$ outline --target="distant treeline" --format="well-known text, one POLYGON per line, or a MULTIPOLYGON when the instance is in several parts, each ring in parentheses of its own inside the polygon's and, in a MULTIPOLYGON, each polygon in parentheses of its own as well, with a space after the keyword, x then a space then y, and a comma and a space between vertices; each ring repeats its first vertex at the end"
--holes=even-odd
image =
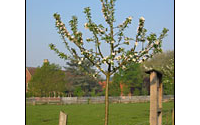
MULTIPOLYGON (((92 76, 87 74, 95 74, 95 70, 92 64, 86 59, 82 65, 82 68, 79 68, 78 64, 72 59, 66 63, 66 67, 62 71, 60 66, 55 64, 51 64, 48 62, 44 63, 42 66, 37 68, 28 85, 28 91, 26 95, 28 97, 70 97, 95 96, 104 96, 105 80, 99 75, 92 76)), ((149 95, 149 75, 144 72, 152 68, 153 68, 162 72, 163 76, 162 82, 163 80, 164 94, 167 95, 174 95, 174 51, 168 51, 157 55, 153 58, 143 63, 134 64, 134 63, 129 65, 126 70, 119 70, 111 79, 109 86, 109 96, 118 96, 122 95, 126 96, 128 95, 132 96, 145 95, 149 95)))

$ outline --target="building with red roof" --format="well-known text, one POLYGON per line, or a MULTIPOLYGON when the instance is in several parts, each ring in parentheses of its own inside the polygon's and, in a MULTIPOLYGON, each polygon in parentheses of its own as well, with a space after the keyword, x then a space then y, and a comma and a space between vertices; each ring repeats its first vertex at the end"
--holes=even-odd
POLYGON ((28 92, 28 84, 34 74, 36 70, 36 68, 34 67, 26 67, 26 92, 28 92))

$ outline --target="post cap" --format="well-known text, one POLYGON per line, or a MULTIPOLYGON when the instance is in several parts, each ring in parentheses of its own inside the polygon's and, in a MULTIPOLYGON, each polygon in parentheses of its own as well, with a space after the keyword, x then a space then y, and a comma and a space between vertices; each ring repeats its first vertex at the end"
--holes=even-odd
POLYGON ((152 72, 156 72, 159 77, 162 77, 162 73, 161 72, 154 69, 150 69, 152 70, 145 71, 145 73, 150 74, 152 72))

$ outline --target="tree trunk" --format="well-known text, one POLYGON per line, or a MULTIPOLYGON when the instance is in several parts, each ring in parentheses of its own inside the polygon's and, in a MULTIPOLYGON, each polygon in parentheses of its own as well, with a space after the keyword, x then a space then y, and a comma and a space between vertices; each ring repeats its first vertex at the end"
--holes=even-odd
POLYGON ((108 92, 109 88, 107 87, 109 87, 109 83, 110 75, 107 75, 106 78, 106 85, 105 98, 105 125, 108 125, 108 121, 109 111, 109 103, 108 92))

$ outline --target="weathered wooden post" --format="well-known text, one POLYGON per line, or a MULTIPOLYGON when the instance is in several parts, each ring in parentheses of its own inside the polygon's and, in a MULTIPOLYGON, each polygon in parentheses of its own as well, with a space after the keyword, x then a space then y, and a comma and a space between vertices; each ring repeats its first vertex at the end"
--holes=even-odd
POLYGON ((160 73, 160 72, 153 69, 153 70, 146 71, 147 74, 150 74, 150 120, 149 118, 150 125, 162 125, 162 95, 163 91, 162 78, 162 73, 160 73))
POLYGON ((32 104, 35 105, 36 105, 36 101, 34 97, 33 96, 33 100, 32 104))
POLYGON ((59 121, 59 125, 67 125, 67 114, 66 114, 62 111, 60 111, 59 121))
POLYGON ((174 125, 174 108, 172 111, 172 125, 174 125))

